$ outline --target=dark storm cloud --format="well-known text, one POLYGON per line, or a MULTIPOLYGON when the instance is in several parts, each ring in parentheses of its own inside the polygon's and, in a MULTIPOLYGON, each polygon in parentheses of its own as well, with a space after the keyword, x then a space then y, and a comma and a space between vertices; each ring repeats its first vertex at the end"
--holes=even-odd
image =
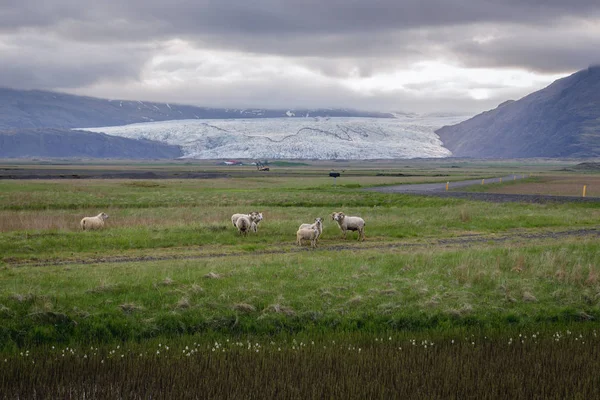
MULTIPOLYGON (((597 50, 600 46, 600 5, 597 0, 493 0, 202 0, 97 0, 92 2, 79 0, 1 0, 0 5, 0 85, 21 88, 83 88, 108 82, 123 93, 137 87, 135 93, 168 97, 168 88, 159 93, 136 84, 149 64, 156 72, 190 77, 198 70, 207 78, 217 77, 227 71, 227 65, 210 59, 158 57, 165 42, 178 39, 190 44, 191 49, 204 49, 252 54, 259 63, 261 55, 281 57, 326 79, 358 79, 409 68, 419 61, 441 60, 466 67, 514 68, 547 73, 566 73, 600 62, 597 50), (127 88, 113 82, 129 82, 127 88)), ((304 105, 321 97, 330 105, 359 106, 398 99, 395 103, 432 104, 447 101, 460 104, 453 95, 465 97, 470 87, 455 88, 446 82, 424 82, 419 90, 407 86, 404 92, 389 91, 350 96, 351 90, 339 85, 290 85, 287 76, 272 86, 267 78, 254 86, 215 86, 213 97, 203 97, 212 101, 224 98, 241 103, 252 99, 259 107, 275 99, 279 101, 305 99, 304 105), (438 99, 415 99, 415 91, 434 93, 440 86, 448 90, 438 99), (219 91, 232 95, 219 97, 219 91), (280 94, 282 86, 289 95, 280 94)), ((179 89, 180 101, 200 102, 193 92, 179 89)), ((463 107, 472 106, 473 99, 466 99, 463 107)), ((205 87, 191 85, 199 94, 205 87)), ((242 68, 235 72, 244 77, 246 71, 242 68)))
MULTIPOLYGON (((405 64, 426 56, 453 56, 467 66, 518 66, 545 71, 568 70, 584 67, 589 59, 588 46, 581 50, 574 46, 565 53, 563 48, 556 49, 562 59, 567 58, 574 61, 560 63, 548 56, 536 57, 536 53, 551 54, 556 47, 555 42, 538 38, 532 39, 524 35, 528 27, 535 26, 542 31, 553 32, 559 22, 569 18, 580 19, 600 18, 600 4, 594 0, 565 1, 513 0, 505 1, 465 0, 278 0, 237 1, 227 0, 173 0, 136 0, 132 1, 110 0, 90 2, 71 0, 4 0, 0 6, 0 32, 51 32, 66 40, 85 42, 142 42, 180 38, 195 42, 198 47, 297 57, 320 57, 358 60, 367 57, 394 57, 405 64), (518 42, 507 42, 506 46, 476 48, 464 33, 483 34, 492 26, 500 27, 509 23, 518 42), (519 62, 521 53, 510 48, 511 43, 520 45, 527 56, 519 62), (551 61, 545 69, 542 61, 551 61)), ((343 59, 338 67, 330 64, 323 68, 323 73, 344 76, 347 71, 343 59)))
POLYGON ((51 38, 25 35, 13 37, 9 40, 0 38, 0 53, 2 62, 0 64, 0 86, 27 89, 74 88, 87 85, 104 80, 122 80, 137 79, 141 69, 151 53, 151 49, 143 46, 130 47, 126 44, 109 46, 101 45, 86 45, 79 43, 68 43, 51 38))
POLYGON ((326 38, 355 33, 370 34, 418 28, 461 25, 485 22, 506 22, 532 24, 545 24, 557 18, 599 16, 598 1, 588 0, 561 1, 517 0, 502 1, 470 0, 278 0, 257 0, 253 1, 233 0, 135 0, 131 1, 109 0, 90 2, 74 0, 4 0, 0 6, 0 29, 7 31, 23 28, 33 28, 37 27, 57 29, 65 35, 79 35, 71 38, 145 40, 176 35, 186 36, 223 35, 227 37, 277 35, 286 39, 296 36, 316 37, 322 35, 326 38))
POLYGON ((130 24, 154 28, 157 36, 168 34, 279 34, 283 35, 312 34, 338 34, 352 32, 378 32, 409 28, 467 24, 475 22, 507 22, 546 23, 550 20, 567 16, 583 16, 598 15, 598 2, 593 0, 556 1, 520 0, 497 1, 473 0, 290 0, 257 0, 253 1, 231 0, 135 0, 131 1, 109 0, 90 2, 71 0, 4 0, 0 6, 0 27, 56 26, 69 21, 90 22, 93 33, 97 24, 107 23, 107 29, 96 33, 100 36, 112 37, 113 33, 110 28, 111 20, 123 20, 130 24))
POLYGON ((513 67, 518 68, 524 66, 533 71, 546 72, 560 72, 577 70, 600 61, 600 23, 596 30, 588 29, 582 29, 574 31, 572 27, 562 29, 558 28, 543 30, 522 29, 520 33, 508 29, 504 35, 496 39, 481 43, 471 40, 450 44, 449 49, 459 63, 471 67, 513 67))

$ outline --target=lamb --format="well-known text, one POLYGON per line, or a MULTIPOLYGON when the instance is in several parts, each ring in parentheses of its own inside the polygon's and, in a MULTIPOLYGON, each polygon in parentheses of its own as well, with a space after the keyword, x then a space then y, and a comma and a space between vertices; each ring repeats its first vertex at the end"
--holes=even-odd
POLYGON ((236 229, 237 227, 239 233, 245 236, 246 236, 249 231, 253 229, 253 225, 255 225, 255 223, 247 216, 240 216, 236 221, 236 229))
POLYGON ((317 241, 322 234, 323 229, 322 218, 317 217, 319 218, 315 218, 315 222, 312 224, 307 224, 307 223, 300 225, 299 229, 317 229, 318 233, 317 237, 317 241))
POLYGON ((300 247, 302 244, 301 240, 310 240, 311 242, 311 247, 314 248, 316 247, 316 242, 319 235, 317 228, 302 228, 297 231, 297 238, 296 242, 300 247))
POLYGON ((353 216, 347 216, 342 212, 335 212, 331 214, 332 220, 335 220, 338 224, 343 233, 343 238, 346 239, 346 235, 348 230, 353 231, 358 231, 358 240, 364 241, 365 237, 364 229, 366 224, 362 218, 353 216))
POLYGON ((103 212, 93 217, 85 217, 80 221, 80 225, 82 230, 89 230, 102 229, 105 224, 105 220, 110 217, 105 213, 103 212))

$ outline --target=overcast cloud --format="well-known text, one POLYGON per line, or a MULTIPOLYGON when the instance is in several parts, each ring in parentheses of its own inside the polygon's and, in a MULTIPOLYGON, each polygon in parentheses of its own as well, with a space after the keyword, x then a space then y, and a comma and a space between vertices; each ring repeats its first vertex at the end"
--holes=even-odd
POLYGON ((100 97, 176 102, 207 106, 240 107, 345 107, 391 111, 443 112, 450 111, 473 113, 491 108, 508 99, 516 99, 545 86, 558 78, 600 62, 600 5, 597 1, 519 0, 500 1, 464 0, 255 0, 172 0, 106 0, 93 2, 70 0, 3 0, 0 5, 0 86, 16 88, 57 90, 100 97))

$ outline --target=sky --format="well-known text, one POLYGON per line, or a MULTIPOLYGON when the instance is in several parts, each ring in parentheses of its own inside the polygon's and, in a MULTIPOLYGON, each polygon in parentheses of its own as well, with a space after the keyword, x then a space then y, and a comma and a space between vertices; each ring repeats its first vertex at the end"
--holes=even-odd
POLYGON ((516 99, 542 88, 557 79, 600 62, 600 1, 594 0, 168 0, 0 0, 0 87, 52 90, 111 99, 140 100, 234 108, 307 108, 327 107, 419 113, 451 112, 472 114, 493 108, 505 100, 516 99))

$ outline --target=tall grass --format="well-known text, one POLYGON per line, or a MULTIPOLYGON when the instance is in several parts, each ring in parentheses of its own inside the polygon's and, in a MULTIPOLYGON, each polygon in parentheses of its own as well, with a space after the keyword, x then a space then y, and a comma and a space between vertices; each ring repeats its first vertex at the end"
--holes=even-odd
POLYGON ((179 398, 233 398, 308 399, 336 398, 353 399, 378 398, 444 399, 449 398, 474 399, 501 398, 521 399, 542 398, 555 399, 572 398, 591 399, 600 396, 597 362, 600 352, 599 342, 595 331, 544 331, 489 338, 482 335, 446 336, 436 335, 407 337, 393 333, 388 337, 353 335, 306 338, 259 340, 171 341, 142 345, 44 349, 25 350, 0 360, 0 392, 3 398, 179 398))
POLYGON ((599 304, 600 247, 596 240, 577 240, 560 243, 541 243, 529 246, 484 244, 467 249, 439 248, 434 252, 427 246, 416 248, 391 247, 385 251, 365 249, 360 251, 300 251, 289 253, 246 254, 185 260, 173 260, 9 268, 2 271, 0 290, 0 341, 7 347, 49 343, 64 344, 140 340, 163 335, 176 335, 215 332, 231 332, 269 335, 284 331, 299 332, 308 330, 381 332, 391 328, 415 331, 423 331, 451 326, 473 326, 501 328, 507 325, 525 326, 532 324, 595 320, 600 318, 599 304))

